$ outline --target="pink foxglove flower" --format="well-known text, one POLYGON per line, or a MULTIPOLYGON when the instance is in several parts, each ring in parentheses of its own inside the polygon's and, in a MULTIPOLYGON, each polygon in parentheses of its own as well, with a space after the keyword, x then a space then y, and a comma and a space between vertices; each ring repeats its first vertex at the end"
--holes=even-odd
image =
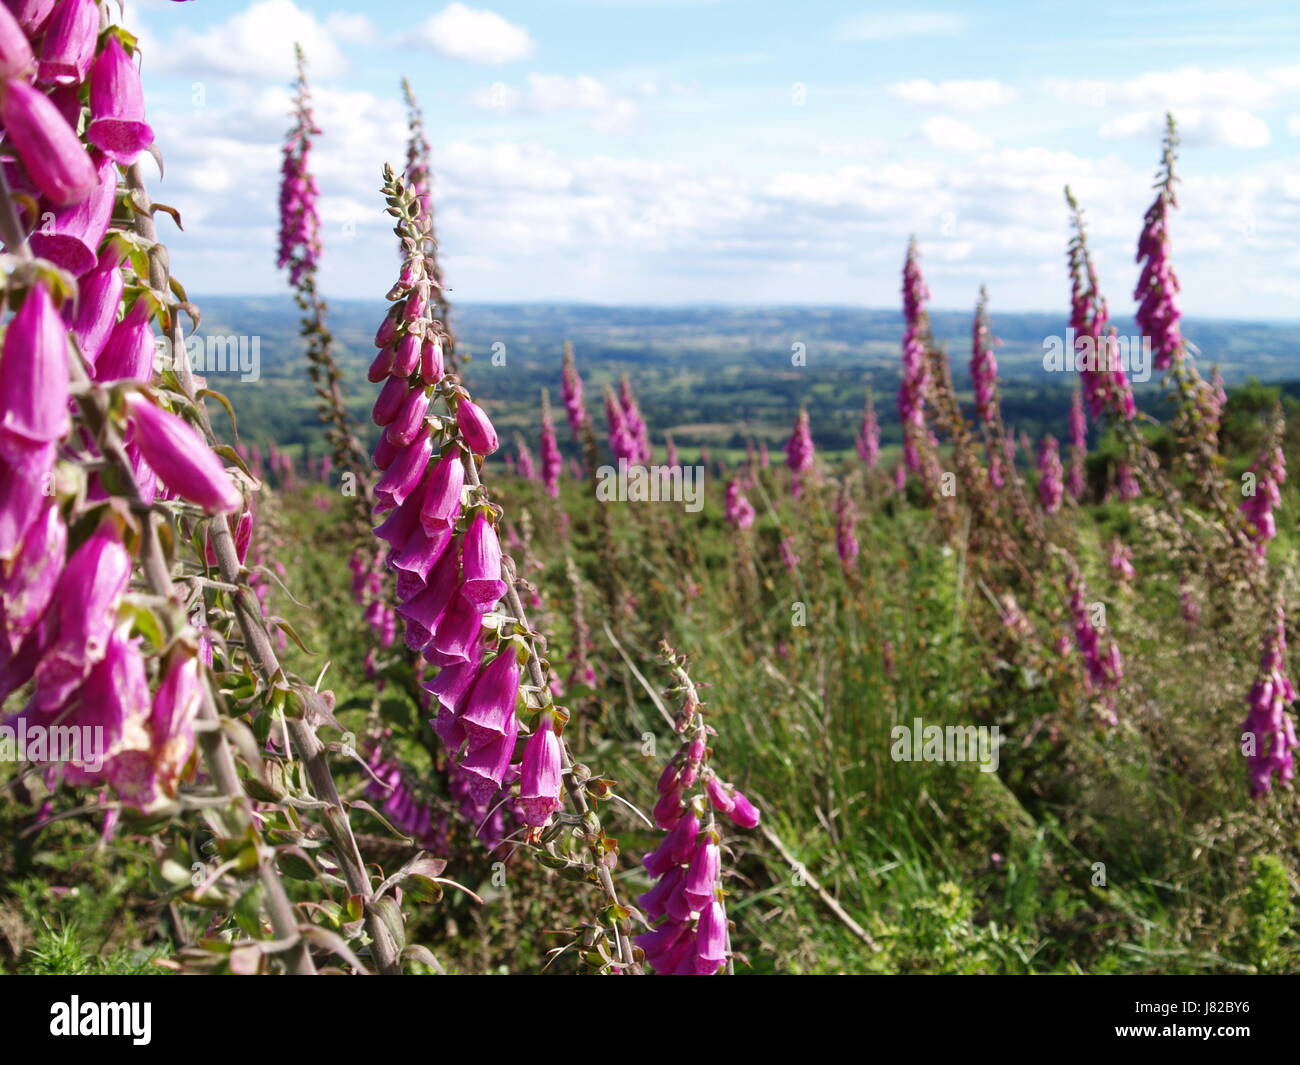
POLYGON ((481 612, 489 611, 506 593, 506 583, 501 579, 502 569, 501 564, 502 554, 496 532, 482 510, 477 510, 470 521, 464 536, 463 561, 463 581, 460 594, 481 612))
POLYGON ((97 168, 97 184, 89 196, 73 204, 49 211, 49 217, 31 235, 30 242, 33 253, 53 262, 80 278, 98 265, 98 250, 107 230, 114 206, 117 187, 117 171, 110 160, 104 159, 97 168))
MULTIPOLYGON (((1248 492, 1240 505, 1240 510, 1248 524, 1248 534, 1255 545, 1257 556, 1261 559, 1266 557, 1268 543, 1278 535, 1276 521, 1273 511, 1281 505, 1281 487, 1285 482, 1287 473, 1284 453, 1280 446, 1274 446, 1258 458, 1248 471, 1254 476, 1253 491, 1248 492)), ((1243 484, 1243 492, 1248 489, 1243 484)))
POLYGON ((63 85, 77 84, 85 80, 94 56, 99 30, 100 11, 96 0, 63 0, 55 8, 44 31, 38 65, 38 81, 63 85))
POLYGON ((1156 199, 1146 213, 1135 259, 1143 265, 1134 296, 1139 304, 1135 316, 1141 333, 1151 340, 1156 370, 1165 370, 1183 357, 1184 344, 1180 328, 1181 313, 1178 304, 1179 282, 1173 267, 1170 251, 1169 226, 1170 211, 1177 207, 1174 168, 1177 137, 1171 117, 1167 124, 1161 168, 1157 181, 1156 199))
POLYGON ((756 516, 755 509, 743 493, 739 479, 734 478, 727 484, 725 504, 725 512, 726 520, 735 527, 741 529, 746 529, 752 526, 756 516))
POLYGON ((1252 687, 1248 698, 1249 714, 1243 725, 1243 750, 1247 755, 1252 796, 1263 796, 1271 790, 1274 776, 1282 784, 1289 783, 1294 777, 1293 750, 1298 746, 1293 718, 1286 711, 1296 700, 1296 691, 1286 671, 1285 613, 1280 605, 1276 609, 1274 623, 1265 637, 1259 675, 1252 687))
POLYGON ((985 292, 981 291, 981 297, 972 331, 972 352, 970 362, 970 373, 974 390, 976 417, 981 422, 991 428, 999 423, 997 387, 998 366, 993 347, 998 343, 993 337, 988 323, 985 292))
POLYGON ((12 462, 20 461, 25 454, 48 445, 66 435, 70 428, 68 409, 69 399, 68 343, 65 326, 44 286, 38 284, 29 289, 21 307, 6 329, 0 361, 0 455, 12 462))
POLYGON ((792 475, 791 488, 793 497, 797 499, 802 495, 805 475, 813 468, 815 460, 815 450, 810 429, 810 419, 806 409, 801 409, 795 423, 792 435, 785 445, 786 461, 792 475))
POLYGON ((24 28, 17 20, 9 7, 0 5, 0 80, 26 75, 31 69, 35 61, 32 49, 24 28))
POLYGON ((105 522, 74 551, 65 565, 52 597, 49 613, 44 622, 47 648, 36 670, 36 706, 45 712, 59 708, 104 654, 116 622, 117 610, 130 578, 131 561, 114 526, 105 522))
POLYGON ((148 301, 138 298, 122 319, 113 326, 95 361, 94 373, 95 380, 105 384, 125 380, 149 383, 153 378, 155 341, 150 321, 148 301))
POLYGON ((855 442, 856 449, 859 456, 869 469, 875 469, 879 463, 880 443, 880 430, 872 396, 869 390, 862 416, 861 424, 855 442))
POLYGON ((1086 588, 1080 575, 1076 570, 1070 577, 1071 598, 1070 605, 1076 644, 1084 661, 1089 692, 1100 695, 1103 708, 1103 720, 1111 726, 1119 722, 1115 712, 1113 695, 1124 675, 1123 664, 1117 644, 1107 636, 1103 641, 1103 633, 1094 623, 1094 615, 1086 598, 1086 588))
POLYGON ((1081 500, 1085 490, 1085 470, 1084 465, 1087 452, 1087 426, 1082 387, 1077 385, 1073 392, 1069 422, 1071 445, 1069 476, 1067 486, 1071 496, 1076 500, 1081 500))
POLYGON ((903 429, 905 463, 909 470, 918 474, 922 472, 918 442, 924 438, 924 408, 930 385, 930 374, 926 348, 927 320, 924 306, 930 295, 919 266, 919 254, 914 238, 909 245, 903 273, 903 294, 905 329, 902 345, 902 378, 898 394, 898 407, 903 429))
POLYGON ((545 826, 554 812, 561 807, 562 754, 552 715, 543 711, 537 728, 525 744, 520 779, 520 791, 517 803, 525 823, 537 827, 545 826))
POLYGON ((150 147, 154 139, 153 129, 145 122, 144 100, 138 71, 116 35, 109 35, 107 43, 96 60, 91 73, 90 97, 91 121, 86 132, 87 141, 101 149, 112 160, 123 165, 131 165, 140 152, 150 147))
POLYGON ((96 168, 71 126, 49 98, 19 79, 11 79, 4 83, 0 112, 7 140, 13 145, 26 172, 45 197, 57 207, 78 202, 91 194, 99 183, 96 168))
POLYGON ((583 383, 576 366, 572 345, 566 342, 564 350, 562 383, 564 405, 569 426, 575 438, 580 438, 587 420, 587 416, 583 400, 583 383))
POLYGON ((241 509, 243 498, 218 456, 189 424, 177 416, 163 410, 136 392, 126 398, 134 434, 133 442, 139 447, 142 457, 171 491, 211 513, 219 514, 241 509))
POLYGON ((680 658, 665 645, 665 659, 689 693, 677 721, 682 744, 659 778, 655 822, 667 832, 656 849, 643 857, 643 865, 658 883, 637 900, 648 920, 658 924, 635 940, 655 972, 667 975, 713 975, 729 961, 730 949, 727 920, 720 893, 721 851, 712 809, 721 812, 738 825, 753 828, 759 821, 758 811, 740 791, 720 779, 711 766, 707 737, 713 734, 680 658))
POLYGON ((841 564, 846 573, 853 572, 859 553, 859 546, 855 532, 857 516, 855 505, 846 483, 839 493, 836 511, 836 545, 841 564))
POLYGON ((1132 551, 1117 538, 1111 541, 1109 565, 1116 578, 1122 585, 1134 580, 1136 573, 1132 563, 1132 551))
POLYGON ((1040 501, 1046 513, 1054 514, 1061 508, 1064 492, 1063 478, 1064 472, 1060 459, 1057 441, 1049 433, 1040 443, 1038 453, 1038 468, 1040 475, 1038 490, 1040 501))
POLYGON ((498 436, 490 420, 478 405, 467 399, 463 399, 457 406, 456 414, 457 424, 467 446, 477 455, 487 456, 498 449, 498 436))
POLYGON ((547 495, 554 499, 559 497, 559 481, 563 468, 563 458, 559 449, 551 416, 548 398, 544 391, 542 402, 540 446, 542 480, 547 495))

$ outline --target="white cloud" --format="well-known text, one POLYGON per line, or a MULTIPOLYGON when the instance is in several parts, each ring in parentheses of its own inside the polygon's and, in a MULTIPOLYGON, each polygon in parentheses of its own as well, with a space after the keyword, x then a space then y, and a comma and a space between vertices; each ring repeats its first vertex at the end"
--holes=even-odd
POLYGON ((859 16, 843 21, 836 27, 835 36, 840 41, 854 43, 869 43, 917 36, 950 35, 960 33, 965 27, 965 19, 957 14, 934 12, 888 12, 859 16))
POLYGON ((1008 104, 1017 98, 1016 92, 1008 86, 995 79, 955 80, 939 82, 933 82, 926 79, 913 79, 891 84, 886 88, 890 95, 907 102, 967 111, 979 111, 1008 104))
POLYGON ((1066 102, 1168 109, 1227 107, 1257 109, 1271 106, 1282 96, 1300 89, 1300 67, 1291 66, 1254 71, 1232 68, 1213 70, 1189 67, 1168 71, 1147 73, 1127 80, 1049 79, 1046 83, 1048 90, 1066 102))
POLYGON ((440 12, 428 18, 416 31, 415 39, 447 57, 487 65, 498 65, 529 57, 534 52, 534 42, 526 29, 509 21, 492 11, 473 8, 459 2, 453 2, 440 12))
MULTIPOLYGON (((203 75, 243 80, 282 81, 292 78, 295 68, 293 42, 300 43, 307 55, 313 78, 334 78, 345 72, 348 65, 335 39, 336 20, 331 27, 290 0, 259 0, 219 25, 198 31, 180 28, 147 47, 148 71, 203 75)), ((352 20, 353 30, 359 24, 352 20)))
MULTIPOLYGON (((1244 149, 1256 149, 1268 145, 1272 139, 1269 125, 1255 114, 1238 107, 1182 108, 1176 114, 1180 138, 1188 143, 1244 149)), ((1165 115, 1160 111, 1140 111, 1121 116, 1102 125, 1100 135, 1108 140, 1137 137, 1158 138, 1164 129, 1165 115)))
POLYGON ((471 102, 477 107, 505 112, 520 112, 543 115, 571 112, 590 114, 592 128, 601 133, 626 132, 632 125, 638 113, 636 102, 617 94, 601 81, 586 75, 574 77, 533 73, 528 76, 526 89, 522 90, 500 82, 471 94, 471 102))
POLYGON ((941 150, 967 154, 988 149, 992 144, 992 139, 961 120, 945 115, 937 115, 926 120, 921 127, 921 135, 930 145, 941 150))
POLYGON ((1287 119, 1287 129, 1289 134, 1293 136, 1300 136, 1300 115, 1290 115, 1287 119))

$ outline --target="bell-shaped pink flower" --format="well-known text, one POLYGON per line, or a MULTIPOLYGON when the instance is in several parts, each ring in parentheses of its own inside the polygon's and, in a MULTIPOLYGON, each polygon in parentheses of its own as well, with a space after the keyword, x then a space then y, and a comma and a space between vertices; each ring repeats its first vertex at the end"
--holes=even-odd
POLYGON ((57 0, 5 0, 5 4, 21 28, 32 38, 37 37, 53 10, 57 0))
POLYGON ((696 932, 696 967, 695 971, 697 975, 710 975, 717 972, 726 961, 727 919, 721 902, 715 898, 701 910, 696 932))
POLYGON ((450 545, 433 568, 427 581, 416 594, 402 601, 397 608, 398 613, 405 619, 418 625, 430 633, 435 632, 444 614, 454 601, 459 585, 459 551, 457 545, 450 545))
POLYGON ((52 13, 43 38, 38 65, 38 81, 63 85, 77 84, 85 80, 94 56, 99 30, 99 7, 95 0, 63 0, 52 13))
POLYGON ((540 827, 548 823, 552 814, 561 807, 560 793, 562 781, 562 756, 560 740, 556 734, 553 720, 549 714, 543 714, 539 727, 529 739, 525 747, 520 778, 520 793, 517 805, 525 822, 530 825, 540 827))
POLYGON ((420 521, 429 532, 454 524, 460 512, 462 491, 465 479, 465 471, 460 449, 453 446, 445 448, 434 470, 420 507, 420 521))
POLYGON ((411 442, 424 424, 424 420, 429 404, 429 396, 422 387, 411 390, 396 416, 388 425, 385 431, 385 438, 395 445, 403 446, 411 442))
POLYGON ((95 362, 95 379, 102 383, 126 380, 148 383, 152 380, 155 343, 147 301, 139 298, 119 323, 114 325, 103 348, 95 362))
POLYGON ((457 422, 462 438, 473 453, 477 455, 488 455, 497 450, 499 443, 497 434, 491 422, 479 406, 467 399, 462 399, 458 405, 456 414, 457 422))
POLYGON ((470 794, 477 802, 485 802, 491 799, 500 789, 510 766, 518 733, 518 722, 512 713, 504 734, 491 733, 492 738, 476 748, 472 745, 465 757, 459 764, 468 777, 470 794))
POLYGON ((731 796, 733 803, 732 808, 726 812, 732 821, 740 827, 753 828, 757 826, 760 820, 760 812, 742 792, 733 789, 731 796))
POLYGON ((399 452, 375 487, 376 509, 382 511, 402 504, 422 480, 432 451, 431 436, 426 426, 416 438, 399 452))
POLYGON ((99 246, 106 232, 112 213, 117 189, 117 170, 111 161, 104 159, 98 169, 98 184, 88 197, 71 205, 55 209, 47 221, 43 221, 31 235, 30 244, 35 255, 54 262, 79 278, 97 266, 99 246))
POLYGON ((408 398, 410 387, 406 377, 394 375, 386 381, 375 402, 372 412, 372 420, 377 426, 386 427, 396 418, 408 398))
MULTIPOLYGON (((454 714, 458 712, 478 675, 479 665, 478 656, 471 653, 470 660, 443 667, 435 678, 422 684, 423 689, 435 697, 444 709, 454 714)), ((459 742, 454 743, 443 737, 449 747, 457 746, 459 742)), ((462 727, 460 739, 464 738, 462 727)))
POLYGON ((153 129, 145 122, 144 103, 139 73, 116 35, 110 34, 104 48, 95 62, 91 74, 90 97, 91 120, 86 133, 87 140, 116 162, 125 165, 132 164, 140 152, 148 148, 154 141, 153 129))
POLYGON ((74 131, 50 98, 18 79, 11 79, 4 83, 0 113, 7 139, 16 150, 26 172, 45 197, 58 206, 74 203, 89 196, 98 184, 96 168, 74 131))
POLYGON ((121 257, 111 248, 101 255, 96 268, 81 278, 75 314, 66 316, 84 358, 93 369, 116 322, 116 314, 122 300, 124 282, 119 266, 121 257))
POLYGON ((698 843, 690 863, 683 888, 683 894, 693 910, 702 911, 715 897, 715 891, 720 872, 720 850, 718 844, 711 839, 705 838, 698 843))
POLYGON ((735 800, 721 780, 711 773, 705 780, 706 792, 713 806, 721 812, 730 813, 734 808, 735 800))
POLYGON ((387 560, 390 567, 402 573, 412 574, 422 580, 427 580, 433 569, 448 552, 454 538, 454 530, 449 526, 431 535, 416 522, 408 538, 391 552, 387 560))
POLYGON ((496 533, 481 509, 474 516, 465 535, 463 558, 464 580, 460 594, 481 612, 489 611, 506 592, 506 584, 501 578, 501 551, 496 533))
POLYGON ((0 569, 0 615, 4 619, 0 627, 12 650, 17 650, 19 643, 40 621, 50 603, 61 572, 67 541, 67 529, 57 506, 50 500, 42 513, 28 528, 10 570, 6 573, 0 569))
POLYGON ((34 56, 26 33, 23 28, 8 7, 0 6, 0 78, 18 77, 26 74, 31 68, 34 62, 34 56))
POLYGON ((87 758, 62 765, 64 780, 74 785, 90 785, 100 783, 108 777, 113 758, 120 749, 124 736, 141 734, 150 710, 149 690, 144 662, 137 641, 128 639, 120 627, 109 633, 104 651, 60 717, 60 724, 101 729, 102 749, 94 753, 104 756, 104 762, 97 769, 87 758))
POLYGON ((459 713, 459 717, 468 737, 471 749, 491 741, 494 736, 505 734, 514 718, 520 680, 520 664, 513 644, 507 643, 493 660, 481 670, 459 713))
POLYGON ((193 724, 199 713, 202 695, 202 682, 197 658, 187 657, 176 661, 167 672, 152 701, 147 731, 137 730, 136 746, 129 741, 111 758, 106 774, 114 789, 125 802, 140 809, 148 809, 164 795, 175 796, 180 775, 194 749, 193 724))
POLYGON ((189 424, 177 416, 165 411, 136 392, 127 397, 128 410, 135 434, 133 439, 143 458, 172 492, 212 513, 224 513, 240 509, 243 499, 220 460, 203 439, 189 424))
POLYGON ((10 461, 18 461, 24 452, 50 443, 66 435, 70 427, 68 408, 69 401, 68 348, 65 326, 44 286, 39 284, 29 290, 20 309, 8 326, 0 356, 0 454, 10 461))
POLYGON ((119 603, 130 578, 131 559, 122 545, 116 527, 105 522, 70 557, 59 579, 45 623, 48 648, 36 671, 36 705, 44 712, 59 707, 86 676, 91 666, 102 657, 114 626, 119 603))
POLYGON ((393 376, 405 380, 414 372, 419 365, 421 344, 420 337, 413 333, 408 333, 401 338, 394 347, 394 358, 391 372, 393 376))
POLYGON ((47 493, 56 453, 56 445, 49 444, 21 450, 11 461, 0 455, 0 560, 7 560, 13 557, 31 526, 50 499, 47 493))
POLYGON ((443 665, 470 659, 471 649, 475 647, 482 628, 482 617, 476 608, 461 596, 456 596, 450 608, 445 612, 432 641, 432 646, 438 653, 438 664, 443 665))
POLYGON ((439 341, 427 339, 421 344, 420 361, 420 372, 421 380, 427 384, 436 384, 445 374, 442 345, 439 341))

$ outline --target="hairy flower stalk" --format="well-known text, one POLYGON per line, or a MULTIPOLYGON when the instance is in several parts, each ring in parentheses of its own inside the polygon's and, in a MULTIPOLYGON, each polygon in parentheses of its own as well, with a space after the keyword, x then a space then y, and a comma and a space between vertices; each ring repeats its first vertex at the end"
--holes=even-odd
POLYGON ((559 482, 564 466, 564 460, 559 448, 552 419, 548 393, 544 389, 542 393, 540 439, 539 443, 542 479, 546 493, 553 499, 559 499, 559 482))
POLYGON ((410 187, 415 190, 422 213, 427 220, 430 297, 435 307, 434 316, 441 324, 441 330, 444 362, 447 372, 456 372, 459 367, 455 334, 450 323, 450 306, 439 256, 433 188, 432 149, 425 132, 423 113, 407 79, 403 77, 401 85, 408 112, 409 135, 405 178, 410 187))
POLYGON ((1072 395, 1069 423, 1071 444, 1069 472, 1067 486, 1072 498, 1078 501, 1082 499, 1086 488, 1085 479, 1085 461, 1087 453, 1087 424, 1081 383, 1076 382, 1072 395))
POLYGON ((1286 481, 1286 467, 1285 456, 1280 444, 1274 442, 1254 462, 1249 471, 1254 480, 1252 491, 1247 492, 1240 505, 1240 510, 1247 524, 1247 531, 1258 559, 1262 561, 1266 558, 1268 545, 1277 535, 1277 525, 1273 511, 1281 505, 1281 487, 1286 481))
POLYGON ((1067 257, 1071 282, 1071 312, 1070 323, 1075 339, 1075 365, 1080 376, 1089 415, 1096 420, 1107 414, 1119 421, 1131 421, 1137 414, 1131 386, 1124 368, 1120 365, 1106 301, 1102 295, 1088 245, 1082 210, 1068 187, 1065 193, 1074 233, 1069 243, 1067 257))
POLYGON ((732 478, 727 485, 725 499, 725 516, 727 521, 737 529, 747 529, 752 526, 756 517, 756 512, 753 506, 745 495, 739 478, 732 478))
POLYGON ((649 442, 648 429, 640 410, 627 375, 623 375, 620 382, 619 397, 618 401, 622 411, 623 425, 634 446, 635 463, 648 464, 651 460, 652 450, 649 442))
POLYGON ((1139 303, 1135 317, 1142 335, 1151 339, 1155 369, 1163 371, 1184 357, 1184 343, 1180 328, 1181 312, 1178 305, 1179 284, 1170 255, 1169 223, 1170 211, 1177 208, 1174 167, 1176 159, 1177 135, 1172 116, 1168 116, 1161 165, 1156 183, 1157 197, 1146 213, 1135 260, 1143 265, 1133 298, 1139 303))
POLYGON ((609 447, 616 462, 624 459, 630 466, 639 462, 640 443, 633 426, 629 424, 627 411, 620 399, 610 387, 605 388, 605 409, 609 435, 609 447))
POLYGON ((903 302, 905 329, 902 344, 902 378, 898 394, 898 410, 903 429, 904 457, 908 471, 918 474, 924 473, 921 453, 925 440, 925 418, 924 409, 930 385, 929 363, 927 355, 929 327, 925 304, 931 297, 920 268, 916 241, 914 236, 909 244, 903 272, 903 302))
MULTIPOLYGON (((637 969, 626 930, 629 912, 621 906, 611 871, 618 848, 603 832, 591 801, 608 793, 609 782, 595 780, 573 761, 563 734, 569 713, 554 703, 540 636, 531 629, 515 584, 515 565, 499 543, 502 513, 479 478, 480 463, 500 445, 494 426, 457 377, 445 372, 440 360, 393 365, 375 403, 375 422, 389 426, 414 397, 421 397, 422 414, 411 436, 394 451, 376 488, 376 510, 383 520, 375 533, 389 545, 387 564, 396 574, 399 609, 408 621, 408 640, 439 673, 425 685, 439 705, 433 727, 458 765, 470 776, 474 797, 491 801, 504 792, 529 826, 523 841, 536 847, 543 862, 583 869, 604 894, 613 948, 601 964, 630 972, 637 969), (576 824, 586 861, 556 851, 562 828, 576 824), (561 813, 562 793, 567 793, 573 813, 561 813)), ((437 351, 440 325, 431 310, 428 221, 413 190, 386 165, 383 193, 405 255, 399 279, 389 292, 397 346, 410 342, 421 351, 437 351)))
POLYGON ((717 734, 707 719, 684 659, 665 643, 661 645, 662 658, 678 684, 666 694, 681 694, 684 702, 673 723, 681 743, 659 779, 654 821, 666 834, 658 848, 644 857, 642 864, 658 883, 638 900, 646 918, 654 924, 652 930, 636 937, 636 946, 656 973, 663 975, 713 975, 734 970, 721 878, 722 836, 714 812, 724 813, 736 826, 756 828, 761 814, 743 793, 720 778, 711 765, 710 737, 717 734))
POLYGON ((785 445, 786 463, 791 473, 791 494, 796 500, 801 498, 808 475, 815 470, 815 450, 810 428, 810 420, 806 408, 801 408, 796 420, 791 436, 785 445))
POLYGON ((857 511, 846 480, 841 486, 836 505, 836 548, 842 567, 847 574, 854 571, 859 553, 859 544, 856 537, 855 529, 857 518, 857 511))
POLYGON ((1109 552, 1109 566, 1121 585, 1128 585, 1137 575, 1132 563, 1132 551, 1117 538, 1111 541, 1109 552))
POLYGON ((1073 623, 1076 645, 1084 661, 1088 692, 1099 696, 1102 720, 1112 726, 1118 723, 1115 707, 1114 694, 1124 676, 1123 664, 1117 642, 1103 634, 1103 628, 1096 622, 1097 614, 1087 596, 1087 588, 1077 567, 1071 562, 1068 583, 1070 594, 1070 611, 1073 623))
MULTIPOLYGON (((880 450, 880 430, 871 390, 868 387, 860 426, 855 442, 857 453, 868 469, 874 469, 878 467, 880 450)), ((754 464, 751 460, 751 469, 754 464)))
POLYGON ((1293 750, 1298 746, 1293 718, 1285 711, 1296 702, 1296 691, 1287 673, 1287 649, 1284 610, 1280 602, 1275 607, 1273 624, 1265 635, 1259 673, 1248 696, 1249 714, 1242 726, 1242 749, 1248 760, 1251 795, 1261 797, 1271 791, 1274 775, 1281 784, 1288 784, 1294 777, 1293 750))
POLYGON ((1059 454, 1058 441, 1049 434, 1040 441, 1038 449, 1037 467, 1040 474, 1038 489, 1040 503, 1046 513, 1053 514, 1059 511, 1064 497, 1063 469, 1059 454))

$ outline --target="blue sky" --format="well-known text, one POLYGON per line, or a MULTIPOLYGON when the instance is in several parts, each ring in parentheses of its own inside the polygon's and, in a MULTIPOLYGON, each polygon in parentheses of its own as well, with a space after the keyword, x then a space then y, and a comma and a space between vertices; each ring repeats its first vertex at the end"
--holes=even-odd
POLYGON ((917 234, 936 307, 967 308, 986 282, 997 310, 1061 310, 1065 302, 1063 185, 1069 181, 1089 211, 1103 286, 1117 314, 1131 310, 1132 255, 1158 157, 1161 114, 1171 108, 1184 127, 1182 205, 1173 234, 1188 314, 1294 320, 1300 304, 1300 11, 1285 3, 1000 3, 950 6, 708 0, 583 0, 361 3, 314 0, 128 0, 126 23, 141 32, 150 111, 168 166, 155 194, 183 211, 187 232, 172 241, 177 272, 195 293, 277 293, 284 284, 273 269, 278 146, 286 127, 294 39, 309 50, 322 135, 315 155, 326 223, 323 287, 330 297, 376 297, 388 286, 396 258, 376 190, 381 163, 403 158, 405 127, 398 82, 406 73, 422 101, 434 147, 443 260, 455 301, 825 303, 894 306, 907 235, 917 234))

